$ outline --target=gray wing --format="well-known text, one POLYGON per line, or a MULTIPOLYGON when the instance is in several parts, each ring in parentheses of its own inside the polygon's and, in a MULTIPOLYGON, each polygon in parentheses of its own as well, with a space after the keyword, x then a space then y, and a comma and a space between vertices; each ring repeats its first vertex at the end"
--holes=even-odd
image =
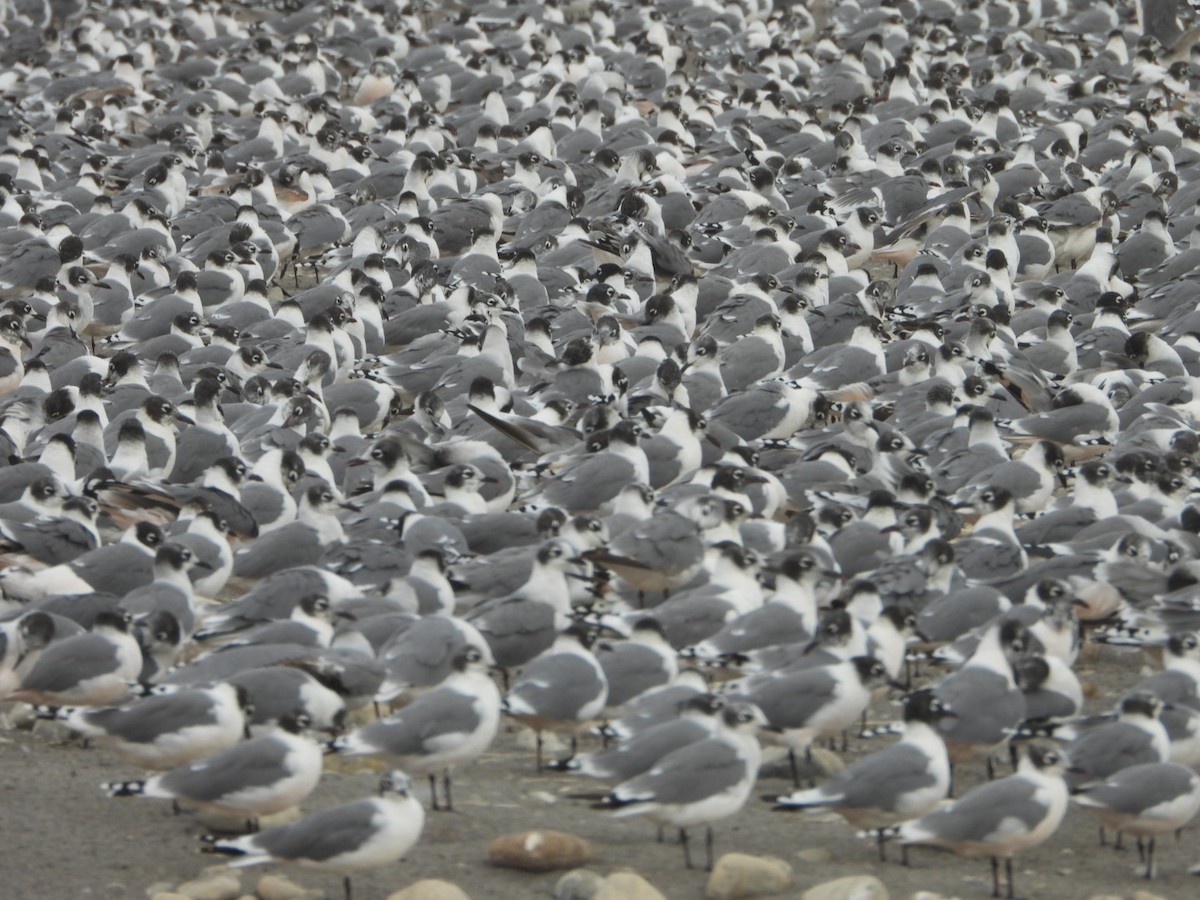
POLYGON ((743 781, 748 775, 748 761, 738 753, 738 749, 726 740, 711 738, 690 744, 667 755, 648 771, 619 786, 613 793, 619 799, 633 802, 638 800, 667 804, 686 804, 698 802, 726 791, 743 781))
POLYGON ((248 483, 241 491, 241 503, 246 509, 257 524, 273 522, 282 515, 284 506, 282 497, 275 488, 248 483))
POLYGON ((625 487, 633 481, 634 473, 632 465, 626 460, 611 452, 584 457, 580 462, 544 484, 541 493, 544 499, 551 504, 573 512, 594 509, 611 500, 625 487))
MULTIPOLYGON (((697 536, 697 529, 691 521, 678 513, 666 512, 655 516, 624 533, 610 544, 614 551, 649 567, 668 572, 684 571, 702 555, 703 548, 697 536)), ((597 554, 597 560, 603 565, 603 554, 597 554)))
POLYGON ((375 801, 368 798, 318 812, 298 822, 265 831, 255 837, 253 844, 272 856, 284 860, 306 859, 316 861, 326 861, 350 852, 367 843, 376 832, 375 820, 380 811, 375 801))
POLYGON ((1138 684, 1136 691, 1152 693, 1167 703, 1186 706, 1193 709, 1200 709, 1200 700, 1197 696, 1197 683, 1189 674, 1176 671, 1162 671, 1149 676, 1138 684))
POLYGON ((234 454, 239 450, 236 445, 231 447, 226 435, 210 429, 192 425, 177 440, 177 453, 175 463, 167 481, 173 483, 189 484, 199 477, 220 457, 234 454))
POLYGON ((79 523, 71 520, 57 519, 23 524, 12 529, 15 540, 19 542, 26 552, 50 566, 69 562, 97 546, 91 532, 79 523))
POLYGON ((773 374, 778 369, 778 361, 765 341, 758 337, 748 336, 727 346, 722 353, 720 368, 725 385, 730 392, 746 389, 764 377, 773 374))
POLYGON ((1103 779, 1133 765, 1162 761, 1159 757, 1151 737, 1144 729, 1123 722, 1114 722, 1101 725, 1085 733, 1066 748, 1071 767, 1067 775, 1067 782, 1073 786, 1089 781, 1103 779))
POLYGON ((835 696, 838 680, 823 667, 804 671, 794 676, 783 676, 766 680, 750 692, 749 699, 758 705, 766 717, 771 728, 778 730, 802 727, 808 721, 835 696))
POLYGON ((271 735, 243 742, 199 762, 173 770, 159 777, 159 785, 178 797, 199 802, 216 802, 234 793, 256 787, 267 787, 274 784, 287 774, 285 764, 288 754, 288 746, 271 735))
POLYGON ((591 774, 623 780, 628 780, 648 770, 668 754, 711 735, 709 730, 699 723, 686 719, 678 719, 662 723, 637 734, 617 746, 592 754, 587 761, 587 771, 591 774))
POLYGON ((555 611, 549 604, 517 597, 502 602, 468 618, 484 636, 488 643, 498 666, 507 667, 522 664, 552 646, 558 632, 555 611))
POLYGON ((300 645, 276 644, 272 645, 239 646, 224 648, 218 653, 208 654, 187 665, 171 671, 166 678, 167 683, 180 684, 196 684, 225 679, 246 671, 298 660, 311 660, 317 655, 314 648, 300 645))
POLYGON ((1195 791, 1199 787, 1196 773, 1177 764, 1164 762, 1138 765, 1120 771, 1105 783, 1082 790, 1091 805, 1096 805, 1120 813, 1139 815, 1145 811, 1195 791))
POLYGON ((70 565, 73 571, 95 589, 118 595, 123 595, 136 588, 153 582, 153 556, 129 544, 118 543, 108 545, 74 560, 70 565))
POLYGON ((984 842, 1004 820, 1015 819, 1031 831, 1044 817, 1048 807, 1036 799, 1037 784, 1030 780, 1016 775, 982 785, 948 807, 937 810, 918 820, 915 827, 931 834, 940 842, 951 844, 966 842, 984 842))
POLYGON ((660 489, 681 475, 681 467, 679 459, 679 445, 673 440, 657 436, 640 441, 641 447, 645 453, 649 466, 649 479, 651 488, 660 489))
POLYGON ((282 569, 309 564, 320 560, 324 555, 324 549, 313 529, 297 523, 295 527, 285 526, 260 537, 235 556, 234 575, 239 577, 254 578, 266 576, 282 569))
POLYGON ((969 578, 979 580, 988 580, 1013 575, 1022 571, 1026 560, 1021 547, 1014 544, 967 537, 954 543, 955 558, 964 574, 969 578))
POLYGON ((768 384, 728 396, 717 403, 709 413, 709 419, 718 422, 744 440, 753 440, 768 432, 781 421, 785 413, 779 392, 768 384))
POLYGON ((114 736, 130 743, 147 744, 166 734, 176 733, 184 728, 216 723, 213 698, 205 691, 183 691, 178 693, 149 697, 127 706, 94 710, 85 714, 84 721, 114 736))
POLYGON ((582 707, 595 700, 604 686, 596 669, 580 657, 570 654, 556 654, 538 659, 525 669, 513 687, 510 693, 540 715, 563 720, 574 719, 582 707))
POLYGON ((822 787, 823 794, 839 798, 838 805, 853 809, 869 809, 896 810, 901 797, 910 792, 931 786, 937 781, 929 769, 930 758, 916 747, 900 743, 860 760, 822 787))
POLYGON ((426 693, 395 714, 364 726, 358 733, 360 741, 382 752, 397 756, 419 755, 426 752, 428 743, 436 738, 454 734, 467 734, 479 727, 480 719, 473 697, 449 688, 426 693))
POLYGON ((21 689, 54 692, 66 691, 87 679, 115 671, 117 664, 117 647, 104 636, 89 633, 77 636, 69 640, 53 643, 40 655, 33 668, 21 683, 21 689))
POLYGON ((759 649, 765 647, 804 641, 811 637, 804 625, 802 616, 793 609, 782 603, 767 603, 761 607, 746 613, 730 622, 708 641, 719 653, 736 653, 759 649))
POLYGON ((615 707, 651 688, 666 683, 670 675, 662 656, 651 648, 630 643, 612 645, 602 644, 597 646, 595 654, 605 675, 609 688, 608 705, 615 707))
POLYGON ((279 665, 239 673, 227 679, 229 683, 244 688, 253 707, 252 721, 255 725, 279 720, 281 716, 292 713, 303 706, 302 693, 305 687, 315 683, 311 676, 300 669, 279 665))
POLYGON ((736 611, 733 605, 723 597, 717 596, 692 595, 670 600, 651 611, 651 617, 660 624, 671 646, 677 650, 694 645, 719 631, 736 611))
POLYGON ((390 679, 412 686, 426 686, 440 683, 451 673, 454 656, 466 645, 466 636, 449 618, 435 616, 420 620, 391 640, 379 655, 380 661, 387 667, 390 679))
POLYGON ((958 717, 944 722, 940 730, 946 742, 964 743, 994 744, 1002 741, 1025 716, 1024 696, 997 673, 973 666, 968 666, 950 675, 932 689, 949 708, 958 712, 958 717))

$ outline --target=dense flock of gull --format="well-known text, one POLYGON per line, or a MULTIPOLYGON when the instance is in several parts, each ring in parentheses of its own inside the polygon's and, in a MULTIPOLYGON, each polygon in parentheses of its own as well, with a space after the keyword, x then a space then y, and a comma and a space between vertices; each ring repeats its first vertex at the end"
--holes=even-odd
POLYGON ((903 0, 806 6, 765 0, 454 4, 407 2, 6 2, 0 78, 0 548, 0 695, 11 722, 54 718, 148 775, 103 786, 112 795, 161 798, 249 823, 304 802, 330 753, 374 755, 396 766, 373 796, 211 845, 242 864, 281 859, 346 875, 396 860, 418 841, 425 815, 405 772, 429 778, 433 809, 453 807, 451 773, 483 755, 508 716, 538 731, 538 757, 607 807, 678 830, 690 866, 689 834, 730 817, 753 796, 764 745, 783 746, 795 765, 817 742, 841 738, 885 691, 904 691, 902 734, 828 781, 779 796, 781 809, 832 809, 886 846, 932 845, 991 859, 996 894, 1015 854, 1052 838, 1074 798, 1109 830, 1136 838, 1152 877, 1154 840, 1190 822, 1200 796, 1200 506, 1196 505, 1200 358, 1200 135, 1190 11, 1172 2, 903 0), (1075 665, 1084 636, 1140 647, 1160 670, 1085 719, 1075 665), (967 792, 951 792, 951 768, 1003 759, 1007 747, 1018 767, 967 792), (543 760, 541 734, 571 737, 572 755, 543 760))

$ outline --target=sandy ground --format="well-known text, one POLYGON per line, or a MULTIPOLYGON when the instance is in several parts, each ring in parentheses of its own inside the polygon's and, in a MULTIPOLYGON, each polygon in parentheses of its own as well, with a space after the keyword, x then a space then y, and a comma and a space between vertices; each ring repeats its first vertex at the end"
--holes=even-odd
MULTIPOLYGON (((111 800, 100 794, 100 782, 139 775, 104 751, 54 741, 53 729, 0 734, 0 898, 143 897, 151 887, 195 878, 218 859, 198 854, 199 836, 207 830, 193 814, 173 815, 167 802, 148 800, 111 800)), ((509 730, 479 764, 462 772, 456 782, 456 811, 429 814, 423 839, 407 861, 354 879, 357 899, 381 898, 423 877, 453 880, 476 899, 549 897, 559 873, 536 875, 498 869, 485 863, 488 841, 506 831, 555 827, 592 840, 597 857, 590 867, 604 873, 628 866, 649 879, 669 898, 703 898, 705 873, 685 870, 678 845, 655 843, 653 825, 636 819, 614 820, 564 796, 580 789, 581 781, 557 774, 538 775, 521 735, 509 730)), ((964 859, 932 850, 914 849, 911 868, 877 862, 874 847, 836 817, 775 814, 757 798, 742 814, 717 830, 717 853, 736 851, 777 856, 794 864, 797 896, 811 885, 846 875, 872 873, 884 881, 894 898, 925 890, 949 896, 985 897, 991 892, 988 861, 964 859), (822 847, 831 855, 828 863, 805 863, 798 853, 822 847)), ((1160 847, 1160 877, 1149 885, 1136 876, 1137 853, 1097 847, 1095 820, 1076 807, 1052 841, 1018 859, 1017 888, 1022 897, 1081 898, 1102 894, 1130 897, 1139 889, 1175 899, 1200 895, 1200 878, 1186 874, 1188 867, 1200 861, 1200 844, 1193 829, 1160 847)), ((1097 689, 1089 707, 1103 709, 1138 677, 1143 662, 1137 654, 1089 646, 1079 671, 1097 689)), ((377 776, 360 760, 350 769, 335 759, 305 809, 312 810, 370 793, 377 776)), ((341 898, 340 879, 298 869, 281 870, 300 884, 341 898)), ((780 778, 762 777, 755 794, 784 792, 789 784, 780 778)), ((249 891, 271 867, 243 870, 242 885, 249 891)), ((959 773, 962 790, 980 779, 978 769, 959 773)), ((883 702, 873 711, 880 720, 894 717, 895 708, 883 702)), ((854 741, 849 756, 875 748, 875 741, 854 741)))

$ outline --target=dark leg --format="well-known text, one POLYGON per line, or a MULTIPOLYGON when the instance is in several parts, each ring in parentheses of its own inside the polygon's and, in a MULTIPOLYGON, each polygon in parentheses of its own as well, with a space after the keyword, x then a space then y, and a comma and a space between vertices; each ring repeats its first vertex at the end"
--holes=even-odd
POLYGON ((1156 839, 1153 835, 1148 838, 1146 857, 1146 867, 1144 877, 1148 880, 1153 879, 1154 857, 1156 839))
MULTIPOLYGON (((841 749, 843 753, 848 752, 848 732, 844 730, 842 733, 842 742, 841 749)), ((865 710, 863 715, 864 727, 865 725, 865 710)))
POLYGON ((172 814, 177 816, 183 813, 183 811, 179 804, 177 799, 172 799, 172 814))
POLYGON ((576 755, 577 751, 577 736, 573 734, 570 741, 570 757, 572 758, 576 755))
POLYGON ((799 788, 799 774, 798 765, 794 749, 789 748, 788 752, 788 756, 793 784, 794 788, 799 788))
POLYGON ((706 826, 706 871, 712 872, 714 864, 714 844, 713 831, 711 826, 706 826))
POLYGON ((437 780, 436 773, 430 773, 428 777, 429 779, 431 795, 431 810, 436 811, 439 809, 437 797, 437 780))
POLYGON ((986 760, 986 768, 987 780, 990 781, 994 779, 994 768, 991 756, 989 755, 986 760))
POLYGON ((351 879, 348 875, 344 877, 343 883, 345 895, 345 900, 352 900, 352 892, 351 879))
POLYGON ((998 857, 991 857, 991 867, 993 878, 993 891, 992 896, 996 898, 1000 897, 999 863, 998 857))
POLYGON ((1142 838, 1139 834, 1137 838, 1136 845, 1138 852, 1139 862, 1145 862, 1145 846, 1142 838))
POLYGON ((877 830, 877 844, 879 859, 880 862, 886 862, 886 852, 885 831, 884 827, 877 830))
POLYGON ((906 868, 910 866, 908 855, 909 846, 901 844, 901 864, 906 868))
POLYGON ((690 852, 686 830, 681 828, 679 831, 679 838, 682 845, 685 859, 685 864, 686 868, 691 869, 693 868, 692 862, 690 856, 690 852))
POLYGON ((541 732, 539 730, 536 734, 536 767, 539 774, 543 769, 543 740, 541 732))
POLYGON ((950 778, 947 795, 948 799, 953 799, 955 795, 954 766, 951 762, 949 769, 950 778))
POLYGON ((662 826, 661 825, 657 827, 656 841, 660 844, 664 842, 664 831, 662 826))
POLYGON ((1106 846, 1106 833, 1105 829, 1102 824, 1099 828, 1099 844, 1101 847, 1106 846))
POLYGON ((443 788, 444 800, 443 809, 447 811, 452 811, 451 777, 449 768, 443 771, 443 788))
POLYGON ((1012 858, 1008 857, 1005 861, 1005 868, 1007 884, 1007 895, 1008 900, 1013 900, 1014 894, 1013 869, 1012 858))

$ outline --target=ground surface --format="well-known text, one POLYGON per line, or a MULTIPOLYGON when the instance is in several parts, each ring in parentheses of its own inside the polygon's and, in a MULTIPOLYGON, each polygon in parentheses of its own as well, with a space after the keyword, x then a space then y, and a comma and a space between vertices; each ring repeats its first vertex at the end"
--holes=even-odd
MULTIPOLYGON (((0 898, 143 897, 152 885, 196 878, 216 859, 197 853, 204 827, 193 815, 173 816, 167 803, 150 800, 110 800, 97 789, 101 782, 138 775, 105 751, 53 743, 40 727, 36 733, 0 733, 0 898)), ((430 814, 423 838, 408 861, 355 879, 357 900, 380 898, 421 878, 440 877, 456 882, 476 900, 549 897, 558 874, 536 875, 497 869, 486 864, 487 843, 502 832, 554 827, 592 840, 597 856, 591 867, 602 873, 629 866, 650 880, 669 898, 703 898, 705 875, 684 869, 679 846, 655 843, 653 825, 635 819, 615 820, 563 795, 581 788, 578 781, 559 775, 536 775, 531 753, 515 733, 508 733, 479 765, 462 772, 456 784, 456 812, 430 814)), ((837 818, 777 814, 758 801, 717 832, 717 853, 735 851, 779 856, 796 866, 796 896, 811 885, 846 875, 872 873, 884 880, 894 898, 922 890, 966 898, 985 897, 991 892, 987 860, 963 859, 931 850, 914 850, 911 869, 877 862, 873 845, 855 838, 854 830, 837 818), (807 864, 797 854, 813 848, 828 850, 830 862, 807 864)), ((1186 873, 1200 859, 1197 830, 1186 831, 1180 844, 1168 839, 1160 850, 1161 877, 1149 884, 1134 876, 1136 850, 1119 853, 1097 847, 1094 819, 1078 808, 1072 809, 1061 831, 1046 845, 1018 859, 1017 887, 1023 897, 1082 898, 1100 894, 1130 896, 1140 889, 1173 899, 1200 895, 1200 879, 1186 873)), ((1080 668, 1081 676, 1097 688, 1090 707, 1100 710, 1139 676, 1140 656, 1091 646, 1080 668)), ((316 809, 369 793, 377 777, 368 770, 344 771, 338 760, 304 808, 316 809)), ((298 883, 341 898, 338 878, 294 869, 285 872, 298 883)), ((763 778, 755 795, 786 790, 782 779, 763 778)), ((241 870, 248 893, 269 868, 241 870)), ((879 719, 894 717, 894 709, 882 703, 874 709, 879 719)), ((980 779, 980 771, 962 772, 963 787, 980 779)), ((874 742, 854 742, 850 754, 873 748, 874 742)))

